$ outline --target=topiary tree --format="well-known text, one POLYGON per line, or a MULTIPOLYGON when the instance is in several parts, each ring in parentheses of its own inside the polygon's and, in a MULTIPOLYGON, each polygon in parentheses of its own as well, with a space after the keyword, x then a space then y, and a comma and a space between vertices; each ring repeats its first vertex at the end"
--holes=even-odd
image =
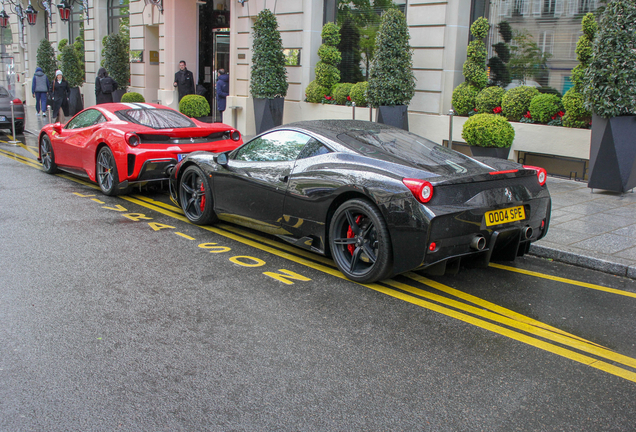
POLYGON ((553 94, 540 94, 532 98, 529 109, 532 119, 541 123, 549 123, 557 114, 563 110, 563 106, 561 100, 561 98, 553 94))
POLYGON ((414 95, 415 79, 412 69, 412 53, 409 44, 410 37, 405 15, 397 9, 389 9, 384 13, 375 42, 377 48, 369 72, 369 83, 367 93, 367 99, 374 106, 387 106, 408 105, 414 95))
MULTIPOLYGON (((591 60, 585 74, 585 83, 583 93, 586 100, 586 108, 603 118, 609 118, 636 113, 636 3, 632 0, 614 0, 608 3, 600 21, 598 30, 593 44, 591 60)), ((586 51, 581 45, 580 52, 586 51)))
POLYGON ((532 99, 541 93, 535 88, 530 86, 520 86, 511 89, 505 92, 502 98, 502 113, 509 121, 519 121, 529 110, 532 99))
POLYGON ((511 146, 515 136, 515 132, 513 127, 504 117, 492 114, 483 113, 485 114, 477 114, 471 117, 464 123, 462 131, 462 137, 468 145, 482 147, 494 147, 503 148, 511 146))
POLYGON ((190 94, 183 97, 179 103, 179 111, 185 115, 189 117, 197 118, 202 117, 209 115, 210 111, 210 107, 208 101, 204 96, 198 95, 194 95, 190 94))
POLYGON ((42 39, 38 48, 36 58, 37 62, 37 66, 42 68, 43 71, 52 83, 55 72, 57 69, 57 63, 55 55, 55 51, 48 39, 42 39))
POLYGON ((501 109, 502 99, 505 92, 503 88, 496 86, 492 86, 484 89, 480 91, 475 100, 476 106, 478 113, 493 113, 498 107, 501 113, 501 109))
POLYGON ((504 41, 492 45, 496 52, 496 56, 491 57, 488 62, 488 66, 490 69, 490 82, 494 85, 504 87, 508 85, 511 81, 509 68, 507 64, 510 60, 510 50, 509 45, 512 39, 512 30, 510 24, 506 21, 501 21, 498 26, 499 33, 503 40, 504 41))
POLYGON ((346 105, 350 99, 350 95, 353 84, 349 83, 342 83, 337 85, 336 85, 333 92, 333 96, 337 104, 342 105, 346 105))
POLYGON ((129 44, 128 39, 118 33, 113 33, 104 37, 102 41, 103 45, 101 66, 105 68, 109 74, 118 84, 118 90, 126 90, 129 84, 130 78, 129 44))
POLYGON ((145 98, 140 93, 134 92, 129 92, 122 95, 121 102, 131 102, 143 103, 145 102, 145 98))
POLYGON ((341 54, 342 58, 339 66, 341 81, 345 83, 356 83, 365 80, 359 66, 362 60, 362 56, 360 50, 360 31, 353 21, 350 15, 347 15, 340 29, 340 42, 337 47, 341 54))
POLYGON ((487 18, 479 17, 471 26, 471 33, 475 39, 469 43, 467 50, 467 59, 464 63, 463 68, 463 74, 466 80, 464 85, 460 85, 453 90, 452 102, 455 112, 459 115, 466 115, 475 108, 475 99, 480 90, 486 86, 488 81, 486 70, 486 63, 487 51, 483 40, 488 35, 489 25, 487 18))
POLYGON ((332 89, 340 80, 341 76, 337 66, 341 61, 341 54, 337 47, 340 41, 339 27, 333 23, 326 23, 323 27, 321 35, 323 39, 323 43, 318 50, 318 55, 320 59, 315 68, 315 73, 316 79, 309 84, 306 90, 307 100, 309 102, 317 103, 322 102, 324 97, 332 95, 332 89), (317 93, 324 92, 321 94, 317 93))
POLYGON ((563 104, 565 108, 565 114, 562 120, 564 126, 572 128, 580 128, 587 127, 591 120, 591 112, 587 111, 584 106, 584 99, 582 93, 584 86, 584 81, 585 71, 590 63, 592 55, 592 44, 597 30, 597 26, 594 14, 588 12, 582 20, 582 26, 583 34, 579 39, 575 50, 579 64, 572 70, 571 79, 573 83, 573 87, 567 91, 563 98, 563 104))
POLYGON ((287 72, 285 68, 285 57, 283 52, 282 41, 278 28, 278 24, 275 16, 270 10, 264 9, 258 15, 253 28, 252 62, 250 84, 250 93, 254 98, 269 99, 286 96, 288 87, 287 78, 287 72))
POLYGON ((357 107, 358 106, 363 107, 368 105, 367 96, 367 92, 368 84, 367 80, 362 82, 359 82, 352 86, 350 93, 351 101, 355 103, 357 107))
POLYGON ((84 82, 84 71, 82 67, 82 63, 74 47, 71 45, 65 44, 61 50, 60 57, 60 67, 68 83, 69 87, 73 88, 76 87, 80 87, 84 82))

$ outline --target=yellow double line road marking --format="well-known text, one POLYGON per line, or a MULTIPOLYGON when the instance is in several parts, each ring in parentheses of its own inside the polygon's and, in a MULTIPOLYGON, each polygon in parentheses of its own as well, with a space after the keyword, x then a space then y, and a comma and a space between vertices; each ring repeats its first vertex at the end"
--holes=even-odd
MULTIPOLYGON (((636 366, 636 359, 620 354, 602 346, 471 295, 411 272, 403 275, 413 281, 464 301, 463 302, 394 280, 387 280, 377 283, 360 285, 392 297, 453 318, 510 338, 631 381, 636 382, 636 366)), ((224 224, 218 224, 214 226, 199 226, 203 229, 247 245, 344 280, 348 280, 334 265, 328 258, 273 240, 237 227, 224 224)), ((122 199, 184 222, 190 223, 178 207, 141 196, 121 196, 122 199)), ((635 297, 630 293, 596 285, 495 264, 491 267, 593 289, 610 293, 635 297)), ((28 163, 28 159, 0 150, 0 153, 32 166, 40 165, 28 163)), ((95 184, 65 175, 59 176, 99 190, 95 184)))

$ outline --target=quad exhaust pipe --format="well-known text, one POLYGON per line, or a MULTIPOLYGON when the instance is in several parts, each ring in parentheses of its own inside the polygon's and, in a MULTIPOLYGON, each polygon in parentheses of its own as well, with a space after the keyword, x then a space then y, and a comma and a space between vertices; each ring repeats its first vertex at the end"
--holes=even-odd
POLYGON ((474 236, 470 243, 470 246, 472 249, 480 251, 484 249, 486 245, 486 239, 482 236, 474 236))

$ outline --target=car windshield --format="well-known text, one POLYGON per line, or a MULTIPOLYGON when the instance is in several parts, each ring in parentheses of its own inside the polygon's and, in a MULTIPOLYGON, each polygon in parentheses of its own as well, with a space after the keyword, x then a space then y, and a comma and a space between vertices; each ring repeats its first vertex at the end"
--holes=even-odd
POLYGON ((120 110, 115 113, 119 119, 155 129, 161 129, 184 128, 195 127, 195 125, 189 118, 174 110, 160 109, 130 109, 126 110, 120 110))
POLYGON ((467 168, 475 168, 482 165, 477 162, 465 156, 410 132, 394 129, 383 129, 379 128, 375 130, 355 130, 338 135, 338 139, 349 148, 363 155, 378 159, 396 163, 407 163, 412 166, 434 172, 445 171, 449 173, 461 173, 466 172, 467 168))

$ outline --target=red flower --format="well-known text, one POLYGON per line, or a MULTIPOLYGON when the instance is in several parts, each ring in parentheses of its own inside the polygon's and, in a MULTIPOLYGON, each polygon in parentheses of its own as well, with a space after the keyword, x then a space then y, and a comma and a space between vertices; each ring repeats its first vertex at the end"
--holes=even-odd
POLYGON ((332 100, 332 97, 330 96, 325 95, 325 99, 328 100, 332 100))
POLYGON ((532 118, 530 111, 526 111, 528 112, 524 115, 525 118, 530 119, 532 118))
POLYGON ((475 110, 473 111, 478 112, 478 109, 476 108, 473 109, 475 110))
POLYGON ((493 109, 493 113, 498 114, 502 112, 502 108, 498 106, 493 109))
POLYGON ((351 97, 349 96, 347 96, 347 101, 351 101, 351 97))
POLYGON ((563 117, 564 116, 564 112, 562 111, 560 111, 556 114, 560 117, 563 117))
POLYGON ((551 119, 554 120, 555 120, 557 115, 556 114, 552 116, 551 119))

